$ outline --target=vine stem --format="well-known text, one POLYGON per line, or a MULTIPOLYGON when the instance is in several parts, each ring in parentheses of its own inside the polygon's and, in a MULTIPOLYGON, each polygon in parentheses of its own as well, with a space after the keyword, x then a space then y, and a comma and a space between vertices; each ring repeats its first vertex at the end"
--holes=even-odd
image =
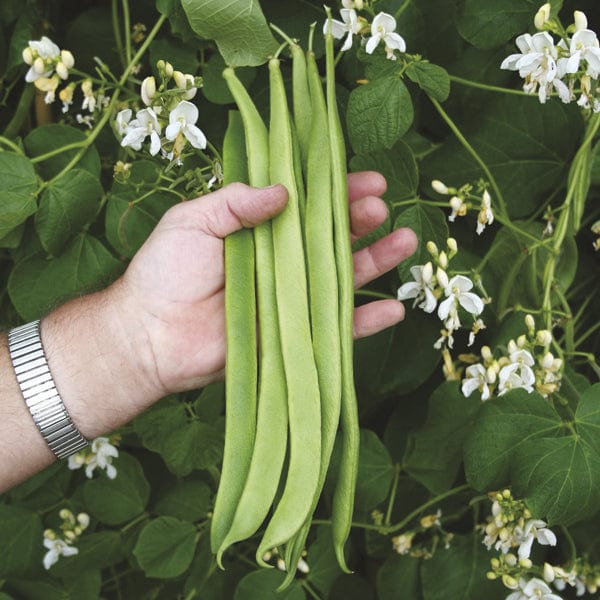
MULTIPOLYGON (((117 105, 119 98, 120 89, 116 89, 107 108, 105 110, 101 118, 85 141, 85 145, 80 150, 59 173, 42 185, 42 189, 65 174, 77 164, 87 149, 95 140, 112 115, 117 105)), ((161 15, 137 52, 124 71, 118 83, 120 88, 124 85, 134 67, 144 54, 158 33, 163 24, 167 20, 167 15, 161 15)))
POLYGON ((398 19, 400 16, 408 7, 411 4, 412 0, 405 0, 405 1, 395 13, 394 16, 395 19, 398 19))
POLYGON ((495 179, 488 167, 476 151, 467 140, 454 122, 435 98, 429 96, 430 100, 442 118, 452 131, 458 140, 474 159, 484 172, 491 185, 497 200, 499 207, 500 216, 508 221, 508 214, 505 201, 495 179))
POLYGON ((453 75, 449 75, 450 80, 461 85, 493 92, 502 93, 512 95, 525 96, 538 99, 536 95, 529 94, 521 90, 518 90, 485 84, 463 78, 453 75))

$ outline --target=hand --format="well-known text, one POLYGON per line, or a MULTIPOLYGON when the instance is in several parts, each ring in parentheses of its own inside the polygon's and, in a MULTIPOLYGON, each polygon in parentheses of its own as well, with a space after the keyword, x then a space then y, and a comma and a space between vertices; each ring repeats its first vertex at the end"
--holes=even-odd
MULTIPOLYGON (((141 321, 144 334, 140 350, 151 364, 149 370, 162 394, 200 387, 222 377, 225 360, 225 331, 223 237, 243 227, 252 227, 278 214, 287 203, 287 192, 283 186, 257 189, 240 184, 233 184, 213 193, 175 206, 165 214, 154 231, 133 259, 124 275, 114 287, 127 307, 126 313, 141 321)), ((352 242, 377 228, 387 217, 386 205, 378 196, 385 192, 386 184, 382 176, 374 171, 348 175, 352 242)), ((360 287, 391 269, 415 251, 418 241, 410 229, 400 229, 354 254, 355 285, 360 287)), ((395 300, 380 300, 356 308, 354 323, 355 337, 371 335, 402 320, 404 313, 403 305, 395 300)))

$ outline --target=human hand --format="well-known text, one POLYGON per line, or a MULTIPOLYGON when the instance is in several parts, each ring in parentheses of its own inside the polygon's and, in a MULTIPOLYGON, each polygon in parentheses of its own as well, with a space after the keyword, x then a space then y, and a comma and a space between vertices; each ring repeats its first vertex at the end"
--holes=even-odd
MULTIPOLYGON (((175 206, 164 215, 154 231, 133 259, 124 275, 113 287, 126 313, 138 321, 136 336, 140 339, 140 354, 145 357, 147 371, 162 394, 200 387, 222 377, 225 361, 225 328, 223 238, 242 227, 251 227, 273 217, 283 209, 287 201, 287 192, 283 186, 258 189, 239 184, 234 184, 207 195, 175 206)), ((375 171, 348 175, 352 242, 371 232, 385 220, 387 213, 386 205, 378 196, 386 191, 385 179, 375 171)), ((354 254, 355 286, 360 287, 391 269, 415 251, 418 241, 410 229, 400 229, 354 254)), ((354 319, 355 338, 375 333, 400 321, 404 315, 403 305, 395 300, 378 300, 356 308, 354 319)))

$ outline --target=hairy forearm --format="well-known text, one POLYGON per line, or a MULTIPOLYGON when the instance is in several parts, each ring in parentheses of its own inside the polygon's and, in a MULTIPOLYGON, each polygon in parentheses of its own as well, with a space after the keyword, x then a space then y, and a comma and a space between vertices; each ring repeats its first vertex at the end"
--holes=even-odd
MULTIPOLYGON (((136 325, 134 315, 128 313, 128 304, 117 283, 104 291, 68 302, 44 318, 41 324, 41 335, 48 364, 60 395, 73 421, 82 434, 90 440, 123 425, 162 396, 151 372, 152 359, 146 355, 149 347, 144 338, 144 331, 136 325)), ((12 487, 52 463, 55 458, 37 429, 21 394, 9 356, 6 336, 2 336, 0 347, 0 465, 0 492, 12 487)))

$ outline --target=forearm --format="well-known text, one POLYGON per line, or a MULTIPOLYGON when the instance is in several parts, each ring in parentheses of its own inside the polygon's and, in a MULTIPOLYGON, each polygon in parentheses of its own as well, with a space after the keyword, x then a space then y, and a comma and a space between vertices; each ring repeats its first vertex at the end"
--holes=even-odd
MULTIPOLYGON (((137 321, 128 312, 128 304, 117 283, 104 291, 74 300, 62 306, 44 318, 41 324, 41 336, 47 361, 55 383, 67 410, 80 432, 89 440, 123 425, 163 395, 154 383, 155 379, 148 371, 153 360, 144 354, 150 350, 144 338, 145 332, 136 326, 137 321)), ((9 357, 7 339, 3 335, 0 346, 0 475, 0 492, 12 487, 52 463, 55 458, 36 427, 23 398, 9 357)))

